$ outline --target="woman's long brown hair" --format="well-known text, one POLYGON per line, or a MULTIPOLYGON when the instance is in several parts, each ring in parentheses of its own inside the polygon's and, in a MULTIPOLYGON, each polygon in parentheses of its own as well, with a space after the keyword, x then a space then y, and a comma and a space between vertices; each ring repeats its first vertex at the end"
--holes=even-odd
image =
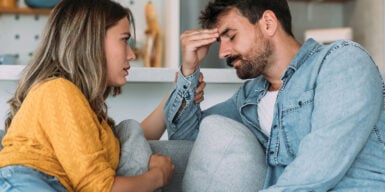
POLYGON ((19 109, 32 86, 50 79, 59 77, 64 78, 74 83, 82 92, 88 100, 90 105, 100 120, 106 120, 111 126, 115 126, 113 120, 108 117, 105 100, 109 94, 115 95, 120 93, 120 87, 108 87, 106 78, 107 70, 104 42, 107 30, 123 18, 127 17, 135 32, 135 27, 133 17, 130 10, 111 0, 62 0, 53 10, 45 27, 40 44, 32 59, 23 71, 14 95, 8 102, 10 106, 10 110, 5 121, 5 128, 8 129, 11 123, 13 118, 19 109))

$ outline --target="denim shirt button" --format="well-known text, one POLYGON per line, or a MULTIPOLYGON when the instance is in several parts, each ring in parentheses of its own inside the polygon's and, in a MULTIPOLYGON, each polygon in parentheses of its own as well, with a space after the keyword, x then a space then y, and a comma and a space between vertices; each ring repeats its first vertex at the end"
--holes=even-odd
POLYGON ((300 106, 302 106, 302 101, 299 101, 298 104, 300 106))
POLYGON ((275 129, 279 126, 275 125, 274 124, 273 129, 275 129))
POLYGON ((191 98, 190 94, 187 92, 185 96, 186 101, 187 100, 190 100, 191 98))
POLYGON ((271 154, 269 155, 274 155, 276 153, 273 151, 268 152, 271 154))
POLYGON ((183 89, 187 89, 188 88, 187 85, 183 85, 183 89))

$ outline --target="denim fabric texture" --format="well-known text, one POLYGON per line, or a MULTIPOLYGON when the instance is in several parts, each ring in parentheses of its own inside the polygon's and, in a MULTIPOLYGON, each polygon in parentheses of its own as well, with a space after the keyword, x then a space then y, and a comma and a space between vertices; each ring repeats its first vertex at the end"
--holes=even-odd
POLYGON ((16 192, 36 191, 43 192, 66 192, 66 189, 62 186, 57 178, 28 167, 17 165, 9 166, 0 168, 0 191, 3 192, 11 192, 9 191, 16 192))
POLYGON ((275 107, 272 127, 270 136, 264 135, 260 128, 257 111, 258 102, 266 93, 270 83, 262 76, 246 81, 231 98, 208 109, 203 111, 193 101, 193 95, 199 74, 199 69, 191 76, 185 77, 180 73, 175 87, 164 108, 167 127, 170 139, 178 139, 195 140, 199 131, 199 124, 204 117, 215 114, 221 115, 242 123, 251 131, 264 148, 266 155, 267 170, 263 192, 283 191, 288 192, 317 191, 347 191, 351 192, 380 191, 385 190, 385 119, 383 82, 380 72, 368 52, 360 45, 351 41, 341 40, 328 45, 322 45, 310 38, 303 45, 290 64, 282 78, 283 85, 279 91, 275 107), (184 98, 186 106, 181 112, 177 113, 184 98))

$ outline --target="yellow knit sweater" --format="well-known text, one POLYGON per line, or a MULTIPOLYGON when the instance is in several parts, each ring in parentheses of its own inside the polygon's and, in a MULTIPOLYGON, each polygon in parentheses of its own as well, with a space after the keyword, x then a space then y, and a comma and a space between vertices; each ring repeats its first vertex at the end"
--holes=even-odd
POLYGON ((85 97, 77 87, 69 81, 62 78, 58 78, 39 84, 31 89, 13 120, 3 141, 4 148, 0 153, 0 167, 11 165, 23 165, 37 169, 49 175, 57 177, 65 188, 69 191, 91 191, 93 192, 110 191, 114 181, 115 171, 118 165, 120 148, 119 142, 106 122, 99 122, 96 116, 85 97))

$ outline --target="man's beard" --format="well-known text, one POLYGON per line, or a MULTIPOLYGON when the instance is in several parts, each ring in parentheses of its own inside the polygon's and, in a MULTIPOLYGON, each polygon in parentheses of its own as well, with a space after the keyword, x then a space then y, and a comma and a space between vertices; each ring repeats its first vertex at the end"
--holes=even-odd
POLYGON ((236 60, 240 60, 241 64, 235 67, 237 75, 240 79, 248 79, 255 78, 262 74, 264 70, 268 63, 268 59, 271 54, 272 54, 272 50, 270 44, 271 43, 267 40, 264 41, 263 49, 257 50, 259 49, 253 49, 252 51, 251 58, 249 59, 242 59, 242 55, 237 55, 229 57, 228 57, 226 61, 229 66, 233 67, 232 62, 236 60))

